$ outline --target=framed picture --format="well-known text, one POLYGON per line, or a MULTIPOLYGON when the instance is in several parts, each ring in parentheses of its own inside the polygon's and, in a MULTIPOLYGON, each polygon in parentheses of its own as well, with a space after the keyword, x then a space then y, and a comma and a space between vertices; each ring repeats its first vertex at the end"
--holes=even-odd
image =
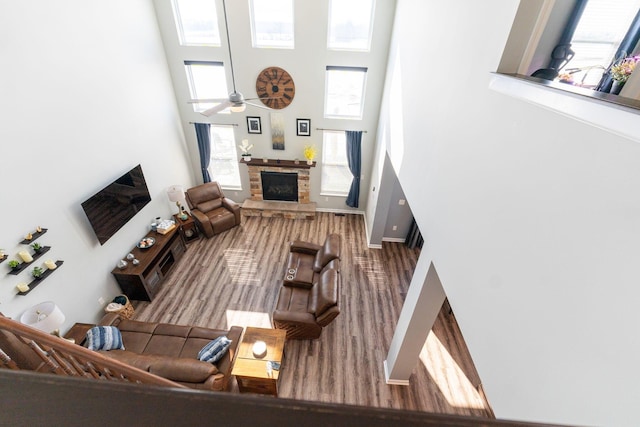
POLYGON ((260 117, 257 117, 247 116, 247 123, 248 133, 251 134, 261 134, 261 121, 260 117))
POLYGON ((270 112, 271 122, 272 146, 272 150, 285 150, 285 122, 283 114, 279 112, 270 112))
POLYGON ((310 136, 310 119, 297 119, 297 135, 300 136, 310 136))

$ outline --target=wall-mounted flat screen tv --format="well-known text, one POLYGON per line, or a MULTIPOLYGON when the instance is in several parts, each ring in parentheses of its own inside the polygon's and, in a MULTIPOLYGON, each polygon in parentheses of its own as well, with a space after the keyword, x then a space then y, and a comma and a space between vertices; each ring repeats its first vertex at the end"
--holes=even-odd
POLYGON ((141 165, 138 165, 82 203, 82 207, 101 245, 102 245, 140 211, 151 199, 143 173, 141 165))

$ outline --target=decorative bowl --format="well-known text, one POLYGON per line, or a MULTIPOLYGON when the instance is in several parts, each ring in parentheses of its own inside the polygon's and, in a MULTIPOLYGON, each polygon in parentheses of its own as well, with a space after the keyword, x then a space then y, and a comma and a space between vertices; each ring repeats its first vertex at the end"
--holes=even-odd
POLYGON ((151 237, 146 237, 144 238, 138 242, 136 246, 141 249, 145 249, 149 248, 155 244, 155 238, 151 237))

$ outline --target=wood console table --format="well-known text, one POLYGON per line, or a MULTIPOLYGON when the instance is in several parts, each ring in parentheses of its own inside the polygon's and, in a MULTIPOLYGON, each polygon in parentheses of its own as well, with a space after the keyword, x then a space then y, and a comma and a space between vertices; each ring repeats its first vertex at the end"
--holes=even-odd
POLYGON ((177 262, 185 254, 186 246, 178 227, 163 235, 152 231, 145 237, 153 237, 156 241, 154 245, 146 249, 134 248, 131 252, 139 261, 139 265, 133 265, 130 261, 124 269, 114 268, 112 272, 123 292, 129 299, 151 301, 159 290, 161 284, 177 262))

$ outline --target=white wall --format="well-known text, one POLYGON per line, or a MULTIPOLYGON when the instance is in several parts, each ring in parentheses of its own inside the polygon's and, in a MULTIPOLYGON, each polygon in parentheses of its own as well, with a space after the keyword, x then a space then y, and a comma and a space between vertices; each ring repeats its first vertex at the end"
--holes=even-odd
MULTIPOLYGON (((376 0, 374 31, 370 52, 329 51, 326 47, 329 1, 294 0, 295 38, 295 49, 260 49, 252 47, 249 10, 249 1, 227 1, 226 5, 237 90, 247 98, 256 98, 256 80, 260 72, 270 66, 278 66, 288 71, 295 82, 296 90, 293 102, 287 108, 277 111, 283 114, 285 121, 285 150, 273 150, 271 142, 270 111, 250 106, 243 113, 219 114, 209 118, 195 112, 188 102, 190 98, 183 61, 188 60, 200 60, 229 62, 221 0, 214 0, 218 11, 222 43, 222 47, 180 47, 170 2, 163 0, 153 0, 169 63, 179 109, 190 150, 190 161, 199 169, 199 158, 195 133, 192 122, 209 122, 219 124, 237 124, 235 135, 237 143, 246 138, 255 146, 251 151, 254 158, 303 159, 304 145, 314 144, 318 150, 318 165, 322 155, 322 132, 315 129, 322 128, 367 131, 362 140, 362 172, 360 205, 358 211, 364 210, 366 203, 365 193, 370 184, 370 172, 375 144, 378 115, 385 73, 395 0, 376 0), (328 65, 368 67, 364 114, 362 120, 324 119, 325 67, 328 65), (296 136, 296 118, 307 118, 311 120, 311 137, 296 136), (247 134, 246 116, 261 116, 262 134, 247 134)), ((321 167, 311 168, 311 201, 316 202, 320 208, 336 210, 354 210, 345 205, 346 197, 320 196, 321 167)), ((250 197, 249 178, 246 165, 239 165, 243 191, 225 191, 225 195, 240 202, 250 197)), ((232 90, 231 72, 227 69, 227 85, 232 90)))
POLYGON ((27 296, 17 296, 15 287, 18 282, 30 280, 28 270, 17 276, 6 274, 9 270, 6 262, 0 265, 0 312, 17 318, 26 308, 46 300, 54 300, 67 316, 65 330, 75 322, 91 322, 103 314, 98 298, 111 299, 121 291, 109 272, 148 230, 148 225, 155 216, 167 217, 175 207, 167 200, 166 189, 171 184, 192 183, 190 165, 185 160, 186 147, 151 1, 116 0, 108 2, 73 0, 0 2, 0 94, 0 145, 0 172, 2 208, 0 212, 0 246, 13 258, 22 247, 19 242, 39 225, 50 230, 37 241, 53 248, 33 265, 39 265, 46 259, 63 260, 64 264, 27 296), (80 206, 81 202, 137 164, 142 165, 153 201, 103 246, 99 244, 80 206))
POLYGON ((519 3, 507 0, 475 1, 468 0, 440 1, 399 0, 385 100, 394 92, 400 108, 386 109, 379 126, 392 129, 383 140, 445 289, 498 418, 590 425, 636 425, 639 374, 636 368, 640 350, 636 327, 640 322, 638 277, 640 218, 640 147, 638 143, 548 110, 489 90, 490 74, 498 65, 519 3))

